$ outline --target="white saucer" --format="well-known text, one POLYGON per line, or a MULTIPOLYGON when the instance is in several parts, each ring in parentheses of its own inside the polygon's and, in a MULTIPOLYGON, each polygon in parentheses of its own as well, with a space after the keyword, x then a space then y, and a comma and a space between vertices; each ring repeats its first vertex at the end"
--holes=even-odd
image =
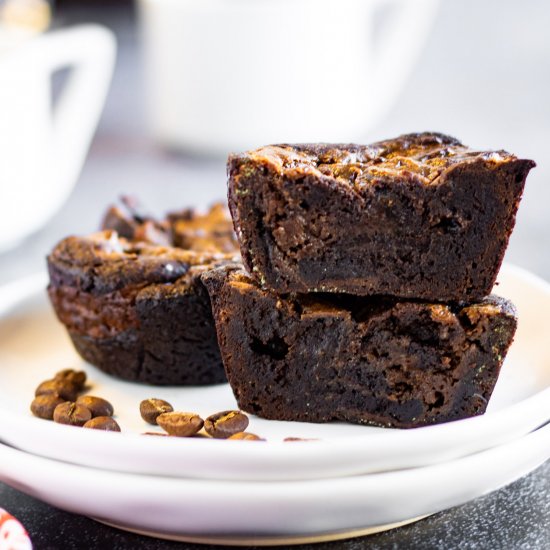
POLYGON ((296 537, 300 543, 306 537, 321 540, 363 534, 366 529, 397 523, 459 505, 511 482, 533 470, 550 457, 550 424, 539 430, 501 446, 456 460, 428 467, 352 477, 316 480, 269 482, 203 480, 140 475, 84 467, 39 457, 0 444, 0 480, 62 509, 94 517, 102 521, 135 531, 183 540, 229 542, 234 544, 279 543, 290 544, 296 537))
POLYGON ((0 440, 31 453, 88 466, 128 472, 209 479, 244 479, 249 480, 308 479, 351 475, 427 465, 467 455, 522 436, 550 419, 550 360, 547 313, 550 309, 550 285, 523 270, 509 266, 501 271, 498 293, 512 299, 519 311, 519 329, 503 368, 487 413, 483 416, 442 425, 410 430, 393 430, 337 423, 315 424, 267 421, 252 416, 249 430, 267 438, 267 443, 150 437, 138 434, 155 429, 141 421, 138 409, 140 400, 150 397, 160 397, 168 400, 178 409, 194 411, 206 416, 217 411, 237 407, 228 385, 187 388, 146 386, 117 380, 82 362, 73 349, 64 329, 56 320, 47 301, 44 277, 32 278, 0 289, 0 440), (70 366, 85 369, 93 386, 91 393, 105 397, 114 404, 123 433, 117 434, 66 427, 32 417, 29 408, 35 386, 58 370, 70 366), (289 436, 320 439, 316 441, 284 443, 282 439, 289 436))
POLYGON ((261 536, 254 535, 250 536, 232 536, 224 535, 220 536, 204 535, 189 535, 161 533, 157 531, 138 529, 94 518, 94 520, 109 526, 131 532, 139 535, 179 542, 198 544, 233 546, 281 546, 285 547, 293 545, 312 544, 324 542, 332 542, 347 539, 367 536, 405 526, 425 518, 426 516, 420 516, 409 520, 361 529, 341 530, 331 533, 326 533, 314 535, 297 535, 289 536, 281 535, 261 536))

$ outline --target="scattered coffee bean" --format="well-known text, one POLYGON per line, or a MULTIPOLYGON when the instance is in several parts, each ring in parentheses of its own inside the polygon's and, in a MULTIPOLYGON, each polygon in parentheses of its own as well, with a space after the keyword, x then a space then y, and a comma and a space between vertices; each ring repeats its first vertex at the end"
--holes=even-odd
POLYGON ((83 371, 78 371, 68 368, 70 369, 64 369, 56 373, 54 379, 57 380, 67 380, 75 384, 80 391, 83 391, 87 378, 87 374, 83 371))
POLYGON ((58 405, 55 409, 53 415, 53 420, 58 423, 76 426, 82 426, 93 417, 90 410, 83 406, 72 402, 65 402, 58 405))
POLYGON ((108 431, 120 432, 121 430, 118 424, 112 417, 108 416, 97 416, 86 422, 83 426, 85 428, 108 431))
POLYGON ((81 396, 76 400, 76 404, 84 406, 89 409, 92 414, 92 418, 99 417, 111 417, 114 413, 114 409, 110 402, 102 398, 97 397, 88 395, 84 395, 86 396, 81 396))
POLYGON ((75 401, 79 392, 78 387, 72 382, 68 380, 47 380, 41 383, 35 390, 35 396, 52 394, 57 395, 67 401, 75 401))
POLYGON ((285 442, 305 441, 316 441, 319 439, 313 438, 309 438, 291 437, 287 437, 282 440, 285 442))
POLYGON ((52 420, 55 408, 60 404, 65 402, 65 400, 55 394, 38 395, 32 402, 30 407, 33 414, 41 419, 52 420))
POLYGON ((157 416, 157 424, 169 434, 181 437, 188 437, 194 435, 202 429, 204 422, 202 418, 195 413, 179 412, 167 412, 157 416))
POLYGON ((266 441, 255 434, 248 432, 239 432, 234 434, 227 438, 229 440, 245 440, 266 441))
POLYGON ((158 416, 165 413, 173 412, 173 408, 171 404, 161 399, 153 398, 148 399, 144 400, 140 403, 140 413, 143 419, 150 424, 156 425, 158 416))
POLYGON ((216 413, 210 416, 205 420, 204 427, 205 431, 214 438, 225 439, 234 434, 245 431, 249 423, 249 420, 247 416, 238 410, 230 410, 216 413))

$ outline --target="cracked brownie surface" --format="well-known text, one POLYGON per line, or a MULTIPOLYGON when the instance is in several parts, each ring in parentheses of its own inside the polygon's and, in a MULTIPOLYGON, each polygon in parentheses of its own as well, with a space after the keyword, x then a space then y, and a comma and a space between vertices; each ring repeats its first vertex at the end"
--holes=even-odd
POLYGON ((527 175, 535 163, 502 151, 474 151, 451 137, 435 133, 407 135, 369 145, 339 144, 272 145, 228 158, 228 198, 245 266, 260 284, 279 293, 298 292, 344 292, 360 295, 384 294, 437 301, 479 300, 491 291, 507 245, 527 175))
POLYGON ((363 297, 329 294, 279 296, 262 289, 237 265, 227 265, 206 272, 201 276, 211 296, 220 347, 230 384, 241 409, 267 419, 324 422, 336 420, 388 427, 409 428, 459 419, 482 414, 485 410, 516 328, 516 317, 512 303, 493 295, 471 304, 444 304, 390 297, 363 297))
POLYGON ((103 218, 101 229, 117 231, 118 235, 132 241, 143 242, 165 246, 173 246, 184 249, 200 252, 215 252, 232 253, 238 251, 239 247, 233 228, 233 224, 226 205, 219 203, 213 204, 207 212, 201 213, 191 208, 169 213, 165 220, 158 220, 151 216, 143 213, 135 200, 129 197, 122 197, 121 206, 111 206, 106 212, 103 218))
POLYGON ((66 327, 77 350, 83 358, 108 373, 125 379, 157 384, 208 384, 226 381, 217 341, 209 297, 200 280, 201 273, 235 258, 234 254, 198 252, 125 239, 112 230, 106 230, 84 237, 70 237, 60 242, 48 257, 50 280, 48 292, 58 318, 66 327))

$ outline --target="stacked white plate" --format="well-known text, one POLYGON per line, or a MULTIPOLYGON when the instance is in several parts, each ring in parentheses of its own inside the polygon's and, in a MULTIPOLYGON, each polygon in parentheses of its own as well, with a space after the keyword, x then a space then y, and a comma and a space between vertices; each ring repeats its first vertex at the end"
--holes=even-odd
POLYGON ((152 429, 139 417, 139 401, 151 396, 169 400, 176 409, 196 412, 204 416, 237 406, 228 385, 199 388, 161 388, 118 381, 81 362, 73 350, 63 327, 56 321, 47 301, 44 276, 34 277, 0 289, 0 436, 0 480, 56 506, 131 530, 182 540, 242 544, 282 544, 349 537, 395 526, 462 503, 496 489, 532 471, 550 457, 550 403, 550 353, 546 312, 550 311, 550 285, 519 268, 507 266, 501 271, 497 293, 512 299, 518 309, 519 327, 485 416, 413 430, 393 430, 336 423, 326 425, 268 421, 251 416, 249 430, 267 439, 263 442, 152 437, 141 435, 152 429), (28 412, 35 386, 66 366, 86 369, 93 393, 113 402, 122 433, 108 433, 63 426, 35 418, 28 412), (284 442, 285 437, 306 438, 310 441, 284 442))

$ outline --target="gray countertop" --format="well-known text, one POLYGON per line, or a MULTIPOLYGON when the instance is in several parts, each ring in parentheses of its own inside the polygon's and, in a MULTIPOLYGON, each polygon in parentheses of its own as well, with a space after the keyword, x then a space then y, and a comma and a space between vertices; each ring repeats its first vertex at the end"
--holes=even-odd
MULTIPOLYGON (((529 177, 516 228, 506 258, 550 280, 550 218, 548 206, 550 198, 550 157, 547 152, 550 134, 550 4, 543 0, 524 2, 489 0, 469 0, 443 3, 422 57, 391 113, 365 142, 410 131, 436 130, 456 135, 467 144, 482 148, 503 148, 537 161, 538 166, 529 177)), ((94 143, 79 180, 68 202, 49 224, 16 249, 0 255, 0 284, 44 268, 44 256, 56 241, 70 233, 85 233, 96 229, 103 208, 121 194, 135 194, 155 213, 191 204, 202 206, 225 196, 225 168, 223 159, 202 159, 161 151, 148 137, 141 81, 138 43, 133 12, 129 9, 103 9, 92 11, 72 11, 59 14, 58 25, 82 21, 101 21, 115 30, 119 40, 119 56, 114 81, 94 143)), ((394 531, 352 541, 318 545, 314 548, 446 548, 537 549, 550 547, 550 462, 529 476, 490 495, 394 531)), ((0 484, 0 502, 28 526, 37 548, 169 548, 177 545, 124 534, 86 519, 61 512, 0 484), (52 521, 62 529, 51 530, 52 521)))

